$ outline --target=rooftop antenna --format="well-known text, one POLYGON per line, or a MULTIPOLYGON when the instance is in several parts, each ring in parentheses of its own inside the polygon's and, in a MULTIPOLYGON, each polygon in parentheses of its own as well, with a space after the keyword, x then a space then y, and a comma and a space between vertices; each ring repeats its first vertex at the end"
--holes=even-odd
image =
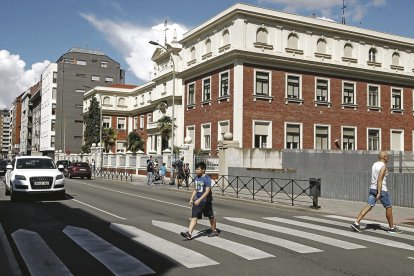
POLYGON ((167 19, 165 19, 164 26, 165 38, 164 45, 168 44, 167 43, 167 31, 169 28, 167 26, 167 19))
POLYGON ((344 13, 345 9, 347 6, 345 4, 345 0, 343 0, 343 5, 341 9, 342 9, 342 24, 346 25, 344 24, 346 24, 345 20, 345 16, 344 13))

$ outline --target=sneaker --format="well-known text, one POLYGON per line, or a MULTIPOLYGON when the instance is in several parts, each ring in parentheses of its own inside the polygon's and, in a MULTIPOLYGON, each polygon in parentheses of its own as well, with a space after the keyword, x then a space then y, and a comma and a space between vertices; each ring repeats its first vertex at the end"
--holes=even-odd
POLYGON ((393 227, 388 229, 388 233, 401 233, 404 232, 395 225, 393 227))
POLYGON ((357 224, 354 222, 351 226, 351 227, 354 231, 361 232, 361 229, 359 224, 357 224))
POLYGON ((217 229, 212 231, 208 234, 208 237, 213 237, 218 236, 221 231, 217 229))
POLYGON ((182 232, 179 234, 188 240, 191 240, 192 239, 191 235, 188 231, 186 232, 182 232))

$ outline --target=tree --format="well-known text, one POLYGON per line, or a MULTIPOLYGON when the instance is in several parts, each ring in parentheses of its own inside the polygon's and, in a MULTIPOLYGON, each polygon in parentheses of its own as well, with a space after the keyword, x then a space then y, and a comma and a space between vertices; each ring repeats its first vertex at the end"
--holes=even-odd
POLYGON ((100 118, 100 108, 98 100, 94 97, 93 97, 90 104, 88 113, 84 115, 84 121, 85 129, 83 134, 84 136, 84 144, 82 147, 82 151, 86 153, 90 153, 90 149, 93 143, 100 143, 100 123, 101 125, 100 118))
MULTIPOLYGON (((158 131, 161 135, 162 141, 162 150, 168 148, 168 141, 171 136, 172 132, 172 121, 171 117, 167 116, 164 116, 158 120, 158 131)), ((176 127, 175 124, 174 127, 176 127)))
POLYGON ((102 132, 102 139, 104 146, 106 152, 109 152, 112 146, 116 144, 115 143, 117 137, 117 133, 111 128, 104 128, 102 132))
POLYGON ((135 153, 139 150, 143 150, 144 148, 144 142, 138 132, 134 131, 133 131, 129 133, 127 139, 127 150, 131 151, 135 153))

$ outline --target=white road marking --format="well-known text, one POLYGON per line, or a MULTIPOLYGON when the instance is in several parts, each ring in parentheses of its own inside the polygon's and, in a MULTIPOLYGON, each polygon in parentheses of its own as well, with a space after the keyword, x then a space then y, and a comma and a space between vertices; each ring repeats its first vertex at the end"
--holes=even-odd
MULTIPOLYGON (((216 227, 223 231, 228 232, 242 236, 252 239, 271 244, 291 250, 300 253, 309 253, 322 252, 322 250, 312 247, 298 243, 283 239, 264 234, 232 226, 220 223, 216 227)), ((198 223, 203 225, 210 226, 209 222, 200 220, 198 223)))
POLYGON ((249 225, 269 230, 306 239, 318 242, 345 249, 356 249, 367 248, 364 246, 360 245, 328 237, 324 236, 303 231, 297 230, 290 228, 283 227, 261 222, 248 219, 240 218, 228 217, 224 218, 232 221, 249 225))
POLYGON ((75 199, 72 199, 72 201, 74 201, 89 207, 91 208, 107 214, 120 219, 125 220, 127 219, 114 214, 101 209, 88 204, 75 199))
POLYGON ((154 235, 139 229, 132 226, 114 223, 111 223, 110 228, 130 238, 134 241, 138 243, 142 244, 150 248, 167 256, 188 268, 202 267, 206 266, 215 265, 219 264, 219 263, 195 251, 191 250, 179 245, 158 237, 154 235))
POLYGON ((141 196, 135 194, 124 192, 117 190, 102 187, 95 185, 89 184, 82 182, 70 180, 72 181, 83 185, 90 186, 96 188, 105 190, 118 193, 121 194, 127 195, 152 201, 159 202, 171 205, 185 208, 190 209, 191 209, 191 207, 187 205, 182 205, 169 202, 152 198, 141 196))
POLYGON ((406 258, 414 260, 414 257, 408 257, 406 258))
POLYGON ((41 237, 38 233, 22 229, 20 229, 11 234, 11 235, 31 275, 35 276, 39 275, 54 275, 58 276, 65 275, 72 275, 68 268, 64 265, 62 261, 58 258, 41 237))
MULTIPOLYGON (((274 255, 269 254, 265 252, 252 247, 235 242, 218 237, 198 236, 195 240, 230 252, 248 260, 260 259, 274 257, 274 255)), ((153 220, 152 223, 153 225, 172 232, 178 233, 187 227, 171 223, 153 220)), ((193 237, 195 236, 195 232, 193 232, 193 237)))
MULTIPOLYGON (((330 220, 319 218, 312 217, 306 216, 296 216, 296 218, 318 222, 339 226, 345 227, 349 229, 351 224, 347 223, 330 220)), ((391 234, 386 231, 382 230, 378 230, 366 229, 368 230, 363 229, 363 231, 370 231, 368 232, 384 235, 389 235, 391 234)), ((397 233, 399 234, 395 234, 395 237, 402 238, 400 239, 414 240, 414 236, 410 235, 403 234, 397 233)))
POLYGON ((414 246, 403 243, 382 238, 375 237, 353 232, 351 230, 347 231, 338 229, 337 228, 333 228, 306 223, 277 217, 268 217, 263 219, 265 219, 274 221, 298 226, 330 233, 345 236, 356 239, 363 240, 369 242, 376 243, 385 246, 387 246, 414 251, 414 246))
POLYGON ((86 229, 70 226, 68 226, 62 231, 71 239, 116 275, 139 275, 156 274, 153 270, 135 258, 109 243, 96 235, 90 231, 86 229))
MULTIPOLYGON (((354 222, 355 220, 355 218, 343 217, 344 216, 331 215, 327 215, 325 216, 331 218, 335 219, 344 220, 354 222)), ((402 226, 398 226, 398 228, 399 228, 405 232, 413 232, 414 234, 414 228, 411 228, 402 226)), ((373 221, 367 220, 363 220, 360 222, 367 224, 380 224, 380 222, 373 221)), ((385 226, 388 227, 388 223, 385 223, 385 226)))

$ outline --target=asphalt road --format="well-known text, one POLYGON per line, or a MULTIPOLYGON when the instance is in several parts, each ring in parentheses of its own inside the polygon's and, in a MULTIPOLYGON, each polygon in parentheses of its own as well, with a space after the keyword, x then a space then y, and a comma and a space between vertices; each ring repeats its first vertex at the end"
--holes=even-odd
POLYGON ((147 274, 172 275, 411 275, 414 268, 414 231, 391 235, 380 229, 356 233, 350 230, 348 221, 340 218, 330 218, 315 211, 249 202, 215 196, 214 207, 219 227, 222 231, 218 237, 210 238, 205 236, 203 230, 208 230, 208 220, 202 220, 194 233, 201 231, 199 236, 189 242, 178 234, 186 230, 191 209, 188 205, 190 193, 182 190, 168 189, 161 185, 147 186, 140 183, 116 182, 98 179, 92 180, 68 179, 66 200, 55 200, 51 197, 37 197, 33 200, 13 203, 4 194, 4 185, 0 185, 0 220, 18 262, 24 275, 142 275, 147 274))

